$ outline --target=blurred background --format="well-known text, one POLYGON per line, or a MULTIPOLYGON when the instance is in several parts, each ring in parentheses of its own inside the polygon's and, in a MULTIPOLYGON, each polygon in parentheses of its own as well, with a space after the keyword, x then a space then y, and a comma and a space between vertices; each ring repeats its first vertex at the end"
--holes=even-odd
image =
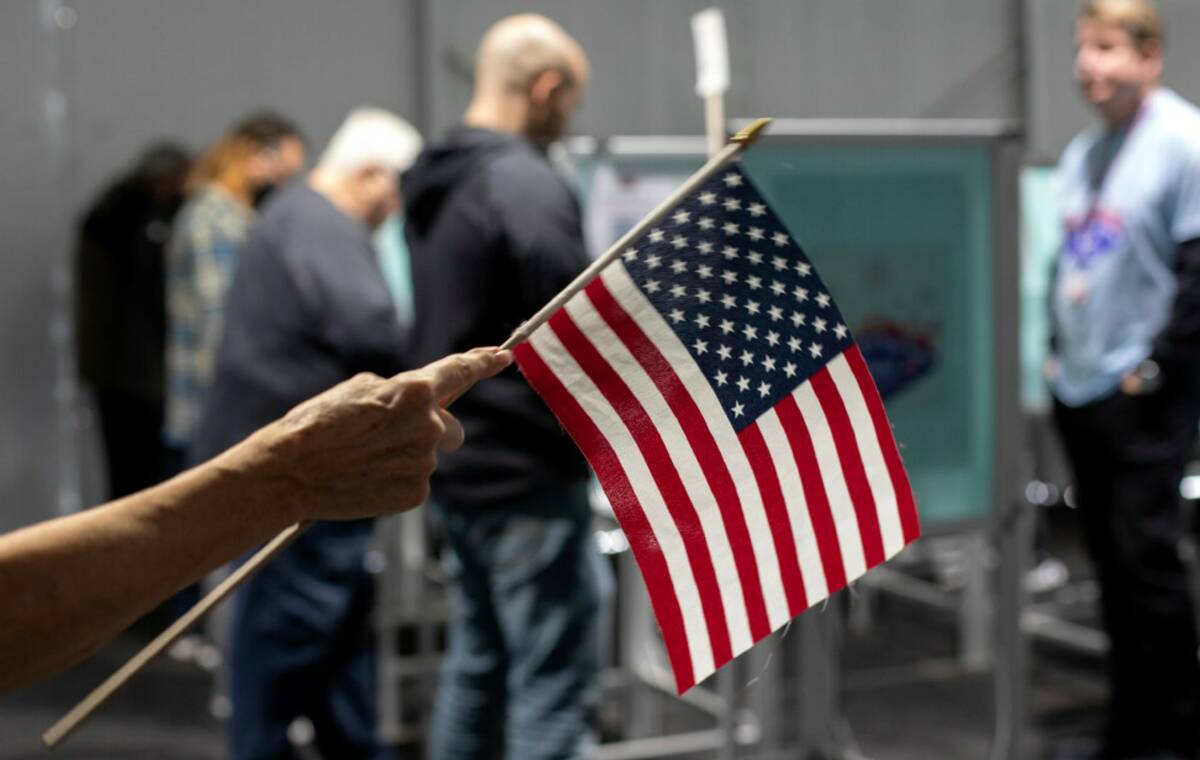
MULTIPOLYGON (((621 578, 604 724, 607 757, 851 757, 894 758, 1053 757, 1067 737, 1096 730, 1102 706, 1104 636, 1096 624, 1095 591, 1072 518, 1069 480, 1046 421, 1049 399, 1041 383, 1046 273, 1057 246, 1053 166, 1070 137, 1093 120, 1071 78, 1076 0, 742 0, 724 7, 732 83, 723 103, 729 125, 763 114, 784 119, 747 160, 748 169, 813 258, 860 335, 899 336, 934 355, 932 369, 887 402, 912 468, 928 536, 895 564, 874 574, 682 701, 664 693, 655 632, 619 529, 598 516, 597 539, 621 578)), ((130 168, 147 146, 165 140, 198 152, 240 115, 265 108, 288 115, 319 148, 351 108, 370 103, 406 117, 428 140, 457 123, 471 95, 474 46, 494 20, 519 10, 545 13, 578 38, 592 60, 592 83, 569 137, 554 154, 584 199, 589 243, 597 250, 638 217, 635 212, 703 161, 704 105, 694 92, 696 69, 690 17, 710 4, 698 1, 320 0, 4 0, 0 10, 0 532, 100 503, 108 489, 94 400, 77 379, 74 356, 72 252, 79 218, 109 182, 130 168)), ((444 617, 435 540, 418 514, 382 524, 372 559, 380 576, 381 730, 400 756, 418 757, 444 617)), ((217 660, 185 655, 156 664, 60 753, 65 757, 225 757, 217 660)), ((38 756, 37 735, 157 629, 161 618, 145 623, 79 669, 42 685, 0 698, 0 758, 38 756)), ((1166 83, 1188 99, 1200 99, 1200 5, 1188 0, 1162 0, 1167 32, 1166 83)), ((294 742, 312 755, 300 724, 294 742)))

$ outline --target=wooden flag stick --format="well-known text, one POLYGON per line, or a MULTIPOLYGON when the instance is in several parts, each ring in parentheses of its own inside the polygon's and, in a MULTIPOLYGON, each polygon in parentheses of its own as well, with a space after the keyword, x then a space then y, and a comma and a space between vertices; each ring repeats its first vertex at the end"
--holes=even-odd
POLYGON ((619 257, 629 243, 642 235, 665 216, 668 211, 693 192, 714 174, 729 163, 754 142, 770 122, 769 117, 755 120, 730 138, 730 142, 690 177, 673 193, 617 241, 556 296, 533 316, 518 327, 500 348, 510 350, 524 341, 568 301, 584 288, 601 271, 619 257))
MULTIPOLYGON (((53 748, 63 741, 106 701, 154 658, 173 643, 214 607, 239 587, 244 581, 292 542, 308 527, 309 523, 294 524, 280 533, 187 612, 142 649, 45 732, 41 738, 47 747, 53 748)), ((531 318, 518 327, 503 345, 502 349, 511 349, 525 340, 555 312, 580 291, 602 270, 619 256, 629 242, 637 238, 662 219, 668 211, 741 153, 755 141, 772 119, 760 118, 745 127, 732 137, 727 145, 611 247, 531 318)), ((449 406, 455 398, 449 398, 442 405, 449 406)))
POLYGON ((214 607, 235 590, 241 583, 298 537, 311 523, 297 523, 281 532, 250 559, 239 567, 200 601, 147 645, 89 694, 43 734, 42 739, 46 746, 52 749, 64 740, 98 708, 154 658, 173 643, 214 607))

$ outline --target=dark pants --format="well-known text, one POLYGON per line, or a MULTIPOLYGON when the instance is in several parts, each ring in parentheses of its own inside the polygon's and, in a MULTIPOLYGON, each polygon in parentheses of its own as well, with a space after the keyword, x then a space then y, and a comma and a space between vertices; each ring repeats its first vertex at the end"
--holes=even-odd
POLYGON ((287 737, 287 728, 297 716, 306 716, 315 728, 315 742, 323 757, 349 760, 388 757, 376 744, 373 642, 370 621, 374 587, 361 562, 373 528, 370 521, 316 523, 283 553, 252 577, 238 594, 233 623, 231 673, 233 712, 231 722, 232 755, 235 760, 297 759, 287 737))
POLYGON ((1134 397, 1118 392, 1102 400, 1076 409, 1056 403, 1055 418, 1074 472, 1086 543, 1097 568, 1101 587, 1103 621, 1111 640, 1110 666, 1111 698, 1107 744, 1108 757, 1123 758, 1167 752, 1196 758, 1200 728, 1200 668, 1197 663, 1197 636, 1186 568, 1178 551, 1186 529, 1178 487, 1196 437, 1200 403, 1200 380, 1189 368, 1165 369, 1166 383, 1156 394, 1134 397))
POLYGON ((164 451, 161 440, 164 413, 162 401, 122 391, 96 390, 95 394, 104 442, 110 498, 116 499, 157 484, 165 477, 164 451))
POLYGON ((454 583, 449 649, 440 683, 430 741, 430 760, 467 760, 506 757, 512 760, 583 757, 593 739, 594 712, 598 702, 604 606, 611 589, 610 573, 596 550, 585 486, 581 484, 540 497, 478 510, 446 506, 438 511, 454 583))

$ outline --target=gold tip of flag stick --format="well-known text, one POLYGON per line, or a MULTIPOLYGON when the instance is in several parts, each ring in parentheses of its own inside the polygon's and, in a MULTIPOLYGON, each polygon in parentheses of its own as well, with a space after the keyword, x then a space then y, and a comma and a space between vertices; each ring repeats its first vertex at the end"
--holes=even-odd
POLYGON ((744 127, 729 139, 731 143, 741 143, 743 148, 747 148, 754 143, 765 129, 774 119, 764 117, 756 119, 744 127))

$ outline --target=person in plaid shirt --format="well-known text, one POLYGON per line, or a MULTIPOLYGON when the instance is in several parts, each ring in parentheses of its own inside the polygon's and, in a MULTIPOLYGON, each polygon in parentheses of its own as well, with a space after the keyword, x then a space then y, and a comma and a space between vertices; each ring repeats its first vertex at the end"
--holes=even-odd
POLYGON ((201 158, 191 179, 193 192, 178 216, 168 248, 166 277, 168 322, 165 438, 171 470, 177 471, 194 462, 187 452, 202 410, 204 399, 212 380, 214 364, 222 330, 223 305, 241 247, 256 216, 255 209, 272 189, 281 184, 305 166, 305 145, 297 127, 281 116, 264 112, 247 117, 233 127, 201 158))

